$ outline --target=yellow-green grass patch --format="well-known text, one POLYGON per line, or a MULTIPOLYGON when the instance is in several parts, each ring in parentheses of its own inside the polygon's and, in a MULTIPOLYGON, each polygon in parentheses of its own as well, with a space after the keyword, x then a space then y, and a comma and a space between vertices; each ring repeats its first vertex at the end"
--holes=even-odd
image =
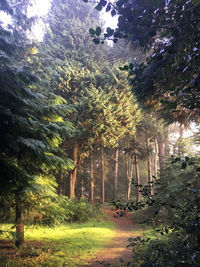
MULTIPOLYGON (((40 226, 34 227, 25 227, 25 233, 26 247, 16 251, 16 255, 7 257, 4 251, 0 251, 0 266, 16 267, 21 266, 27 267, 32 266, 60 267, 67 266, 71 267, 75 266, 79 266, 86 263, 89 259, 93 257, 114 237, 115 231, 114 226, 112 222, 107 221, 105 222, 91 222, 80 224, 75 223, 53 227, 44 227, 40 226), (41 242, 35 247, 33 241, 41 242)), ((7 230, 11 229, 11 225, 4 225, 0 225, 0 230, 7 230)), ((0 239, 5 239, 5 236, 0 235, 0 239)))

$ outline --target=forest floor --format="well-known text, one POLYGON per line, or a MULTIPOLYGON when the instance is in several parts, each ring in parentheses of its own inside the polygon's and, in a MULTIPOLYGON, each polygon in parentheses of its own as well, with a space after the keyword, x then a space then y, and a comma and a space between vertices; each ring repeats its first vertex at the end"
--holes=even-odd
POLYGON ((108 266, 112 267, 129 266, 131 262, 131 259, 133 255, 132 248, 126 246, 129 244, 128 239, 134 237, 141 236, 144 230, 140 225, 134 224, 133 220, 130 214, 126 214, 125 216, 121 217, 117 217, 115 211, 108 207, 103 208, 105 212, 109 217, 109 218, 115 225, 116 229, 114 238, 97 254, 94 258, 90 259, 87 265, 82 265, 82 267, 97 267, 108 266))
MULTIPOLYGON (((79 266, 90 267, 99 267, 108 266, 112 267, 129 266, 133 255, 131 246, 127 248, 129 238, 140 236, 150 231, 145 227, 133 222, 137 219, 132 218, 133 214, 126 214, 125 216, 117 218, 116 215, 116 211, 107 206, 103 208, 107 215, 101 222, 93 221, 85 223, 71 223, 64 225, 59 225, 54 227, 36 226, 27 226, 25 232, 25 237, 26 241, 23 247, 18 250, 14 245, 14 241, 7 239, 0 238, 0 267, 10 266, 11 267, 31 267, 35 266, 44 267, 62 267, 66 266, 71 267, 79 266)), ((0 225, 0 229, 13 231, 12 225, 8 225, 0 225)))

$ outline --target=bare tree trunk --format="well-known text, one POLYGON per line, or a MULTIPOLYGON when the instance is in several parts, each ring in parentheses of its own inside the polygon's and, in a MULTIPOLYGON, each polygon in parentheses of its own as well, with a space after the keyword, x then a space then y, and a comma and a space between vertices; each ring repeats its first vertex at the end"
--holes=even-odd
MULTIPOLYGON (((148 174, 148 179, 150 194, 153 195, 153 186, 152 188, 153 182, 152 172, 151 159, 149 153, 148 154, 147 164, 148 174)), ((149 150, 149 144, 150 146, 149 142, 149 139, 146 133, 146 147, 148 152, 149 150)))
POLYGON ((133 163, 131 162, 129 162, 127 172, 127 179, 128 183, 127 194, 127 200, 131 199, 130 198, 131 190, 132 179, 133 173, 133 163))
POLYGON ((184 124, 180 124, 180 138, 183 138, 184 128, 184 124))
POLYGON ((75 188, 77 176, 77 169, 78 153, 78 144, 75 144, 73 150, 73 155, 74 169, 70 175, 70 199, 74 199, 75 197, 75 188))
POLYGON ((90 160, 90 171, 91 181, 90 185, 91 189, 91 193, 90 200, 92 204, 94 201, 94 170, 93 155, 91 151, 90 160))
POLYGON ((165 155, 164 151, 165 153, 164 148, 164 143, 162 141, 158 140, 158 154, 159 158, 160 172, 160 176, 162 175, 164 168, 164 153, 165 155))
POLYGON ((104 154, 104 150, 102 147, 101 152, 101 162, 102 170, 101 174, 102 182, 102 198, 101 200, 103 204, 105 201, 105 187, 104 189, 105 181, 105 159, 104 154))
MULTIPOLYGON (((134 158, 135 170, 136 182, 139 186, 141 182, 140 183, 139 167, 138 156, 138 152, 136 148, 134 150, 134 158)), ((140 188, 141 187, 137 186, 137 192, 136 199, 137 203, 141 202, 141 195, 140 188)), ((134 141, 136 144, 136 138, 134 135, 134 141)))
POLYGON ((155 149, 154 164, 154 173, 157 178, 158 166, 158 149, 157 145, 158 147, 157 140, 156 138, 155 141, 155 149))
POLYGON ((119 150, 120 149, 116 148, 115 155, 115 169, 114 184, 114 197, 116 198, 118 194, 118 175, 119 159, 119 150))
MULTIPOLYGON (((138 156, 135 154, 134 159, 135 163, 135 168, 136 182, 139 186, 140 185, 140 181, 139 168, 138 160, 138 156)), ((141 195, 140 188, 138 185, 137 189, 137 193, 136 198, 137 203, 141 202, 141 195)), ((137 151, 136 149, 135 152, 136 153, 137 153, 137 151)))
POLYGON ((182 146, 181 145, 183 136, 184 132, 184 125, 182 124, 180 124, 179 128, 179 132, 180 136, 178 140, 181 141, 181 144, 180 142, 177 148, 178 149, 177 153, 178 151, 178 156, 180 157, 184 157, 184 151, 182 146))
POLYGON ((21 247, 19 246, 23 245, 24 241, 24 219, 23 208, 22 204, 17 195, 17 192, 16 194, 15 200, 16 202, 16 208, 15 206, 16 212, 16 239, 15 244, 17 247, 21 247))

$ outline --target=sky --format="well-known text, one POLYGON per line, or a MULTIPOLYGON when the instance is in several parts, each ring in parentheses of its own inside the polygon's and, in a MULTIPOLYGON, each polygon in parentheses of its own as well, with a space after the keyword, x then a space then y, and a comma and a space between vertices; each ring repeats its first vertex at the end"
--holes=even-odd
MULTIPOLYGON (((51 5, 51 0, 32 0, 32 4, 33 4, 28 10, 28 15, 29 17, 37 15, 37 16, 41 16, 41 17, 47 14, 49 9, 51 5)), ((110 12, 106 13, 107 12, 101 12, 101 17, 105 24, 105 28, 110 27, 112 28, 116 28, 117 24, 117 17, 112 17, 110 14, 110 12)), ((43 20, 39 20, 37 24, 33 27, 33 35, 40 41, 42 41, 44 29, 44 25, 42 21, 43 20)))
MULTIPOLYGON (((36 16, 41 17, 46 15, 51 5, 51 0, 33 0, 31 1, 32 5, 28 8, 28 17, 36 16)), ((39 19, 37 23, 33 26, 32 31, 33 38, 35 38, 39 41, 41 41, 43 40, 44 30, 45 26, 42 20, 43 19, 39 19)), ((102 11, 101 13, 101 17, 104 23, 105 28, 109 27, 114 28, 116 28, 117 24, 117 16, 113 17, 110 14, 110 12, 107 13, 102 11)), ((4 12, 0 11, 0 15, 1 21, 4 25, 11 24, 11 17, 4 12)))

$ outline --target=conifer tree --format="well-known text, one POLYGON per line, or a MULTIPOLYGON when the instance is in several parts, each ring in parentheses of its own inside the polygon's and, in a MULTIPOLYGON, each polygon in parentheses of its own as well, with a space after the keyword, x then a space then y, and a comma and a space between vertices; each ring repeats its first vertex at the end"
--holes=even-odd
POLYGON ((44 192, 44 180, 41 184, 41 179, 46 178, 49 174, 49 183, 50 191, 53 195, 53 178, 50 174, 50 170, 55 170, 58 166, 64 168, 70 168, 70 161, 64 161, 56 155, 59 149, 58 145, 62 141, 61 134, 63 131, 66 135, 69 131, 69 127, 61 127, 56 122, 56 117, 62 117, 62 112, 59 107, 53 104, 53 98, 56 102, 56 97, 52 95, 52 100, 51 104, 46 96, 36 92, 39 81, 35 75, 31 72, 31 68, 25 55, 27 44, 24 32, 27 28, 29 24, 25 15, 19 5, 9 5, 6 0, 0 5, 1 10, 10 14, 13 19, 13 24, 6 28, 1 25, 0 30, 1 41, 0 52, 0 131, 1 139, 0 152, 0 165, 1 171, 0 176, 1 190, 1 203, 5 204, 5 199, 13 200, 14 204, 16 221, 16 245, 19 246, 23 244, 24 240, 24 216, 31 199, 27 192, 37 192, 38 195, 44 192))

